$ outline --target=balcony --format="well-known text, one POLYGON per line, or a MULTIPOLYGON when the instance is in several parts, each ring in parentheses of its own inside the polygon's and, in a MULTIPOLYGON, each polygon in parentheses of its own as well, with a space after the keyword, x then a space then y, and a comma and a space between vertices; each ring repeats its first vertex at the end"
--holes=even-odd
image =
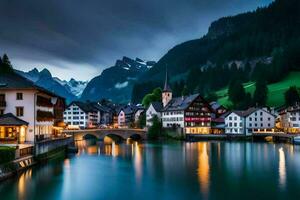
POLYGON ((37 121, 40 122, 50 121, 54 120, 54 117, 52 112, 47 111, 37 110, 37 121))
POLYGON ((6 101, 2 100, 0 100, 0 107, 6 107, 6 101))

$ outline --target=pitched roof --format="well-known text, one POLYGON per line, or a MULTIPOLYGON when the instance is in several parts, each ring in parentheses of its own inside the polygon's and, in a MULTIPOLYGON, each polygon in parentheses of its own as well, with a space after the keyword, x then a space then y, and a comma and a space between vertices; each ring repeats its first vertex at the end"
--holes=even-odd
POLYGON ((16 89, 33 89, 38 90, 47 94, 51 96, 59 97, 64 99, 64 98, 48 90, 37 85, 33 82, 18 74, 14 72, 10 73, 1 73, 0 76, 0 90, 5 89, 5 90, 16 89))
POLYGON ((199 94, 194 94, 194 95, 179 97, 171 99, 171 100, 167 105, 162 111, 168 111, 185 110, 198 96, 199 98, 199 94))
POLYGON ((274 116, 274 114, 273 114, 268 111, 264 109, 260 108, 258 108, 252 107, 244 111, 231 111, 234 113, 240 116, 241 117, 246 117, 259 110, 262 110, 268 113, 269 113, 274 116))
POLYGON ((87 102, 73 101, 68 107, 73 104, 77 105, 80 109, 87 113, 90 112, 97 112, 97 109, 93 106, 91 102, 87 102))
POLYGON ((151 104, 155 110, 157 112, 158 112, 162 111, 163 107, 163 104, 160 102, 152 102, 151 104))
POLYGON ((26 127, 29 123, 15 116, 11 113, 6 113, 8 114, 1 115, 0 118, 0 126, 19 126, 26 125, 26 127))

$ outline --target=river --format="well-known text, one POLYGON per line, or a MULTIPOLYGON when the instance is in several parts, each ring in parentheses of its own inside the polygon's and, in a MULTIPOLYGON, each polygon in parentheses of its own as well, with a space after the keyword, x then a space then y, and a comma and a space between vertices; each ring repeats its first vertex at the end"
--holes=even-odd
POLYGON ((300 147, 287 144, 213 141, 192 143, 184 142, 170 142, 140 143, 133 141, 129 141, 118 144, 114 142, 106 144, 90 140, 78 142, 79 154, 54 160, 46 164, 29 169, 18 176, 4 182, 0 183, 0 200, 31 199, 41 200, 45 199, 54 200, 58 199, 77 200, 102 199, 106 200, 113 199, 189 199, 245 199, 300 199, 300 147))

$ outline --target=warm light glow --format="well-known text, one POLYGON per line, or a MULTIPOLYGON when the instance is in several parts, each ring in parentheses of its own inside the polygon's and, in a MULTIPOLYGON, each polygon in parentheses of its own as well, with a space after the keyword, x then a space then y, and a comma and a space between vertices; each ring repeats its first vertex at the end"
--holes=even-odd
POLYGON ((29 178, 30 180, 32 176, 32 169, 29 169, 23 173, 22 174, 19 178, 18 181, 18 195, 19 199, 25 199, 26 197, 26 184, 29 178))
POLYGON ((142 159, 141 150, 137 141, 136 143, 135 141, 134 146, 134 164, 135 172, 136 180, 139 181, 140 181, 140 180, 142 176, 142 159))
POLYGON ((209 173, 210 172, 209 159, 208 152, 207 143, 200 142, 199 144, 198 142, 198 170, 197 168, 198 174, 198 178, 200 185, 202 193, 206 196, 208 195, 209 186, 210 182, 210 178, 209 173))
POLYGON ((210 134, 211 132, 211 128, 209 127, 189 127, 187 128, 186 129, 186 134, 210 134))
POLYGON ((286 184, 286 165, 285 154, 282 147, 279 150, 279 183, 281 188, 284 189, 286 184))

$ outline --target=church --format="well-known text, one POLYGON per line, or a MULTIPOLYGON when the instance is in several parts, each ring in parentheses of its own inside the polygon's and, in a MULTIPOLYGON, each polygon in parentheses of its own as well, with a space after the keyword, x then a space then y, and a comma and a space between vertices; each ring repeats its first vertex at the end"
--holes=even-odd
POLYGON ((173 98, 172 91, 168 84, 168 74, 166 73, 165 83, 162 94, 162 108, 160 112, 161 115, 162 125, 163 128, 171 128, 182 129, 183 133, 188 134, 211 134, 211 125, 213 113, 213 110, 210 105, 201 95, 197 94, 192 95, 173 98))

